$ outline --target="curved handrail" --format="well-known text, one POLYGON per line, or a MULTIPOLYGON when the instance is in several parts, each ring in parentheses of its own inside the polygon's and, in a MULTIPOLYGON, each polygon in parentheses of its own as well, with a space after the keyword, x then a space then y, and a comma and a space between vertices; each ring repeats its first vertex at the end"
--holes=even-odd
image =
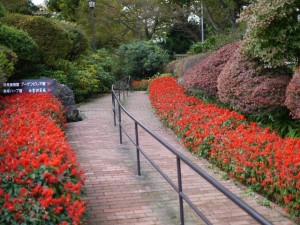
MULTIPOLYGON (((265 225, 271 225, 271 223, 247 204, 227 189, 217 181, 196 165, 189 159, 164 140, 159 136, 153 132, 131 114, 122 104, 120 100, 120 89, 116 89, 116 85, 112 85, 112 96, 114 119, 114 124, 116 127, 116 120, 118 119, 120 139, 120 144, 122 144, 122 131, 124 132, 131 142, 135 145, 137 153, 137 167, 138 175, 141 176, 140 167, 140 154, 141 152, 144 156, 156 170, 157 170, 179 195, 180 217, 181 225, 185 225, 184 224, 183 199, 193 209, 206 224, 212 224, 205 216, 192 202, 183 192, 182 188, 181 173, 181 161, 187 165, 212 185, 218 190, 226 196, 237 205, 246 212, 259 223, 265 225), (138 127, 140 127, 150 135, 157 141, 176 156, 177 160, 177 165, 178 185, 174 184, 174 183, 159 167, 155 162, 150 159, 139 144, 139 136, 138 127), (130 118, 134 121, 135 125, 135 142, 129 135, 122 123, 122 111, 130 118), (118 106, 116 109, 116 102, 118 106)), ((122 89, 124 94, 125 89, 122 89)), ((125 87, 127 85, 120 85, 125 87)))

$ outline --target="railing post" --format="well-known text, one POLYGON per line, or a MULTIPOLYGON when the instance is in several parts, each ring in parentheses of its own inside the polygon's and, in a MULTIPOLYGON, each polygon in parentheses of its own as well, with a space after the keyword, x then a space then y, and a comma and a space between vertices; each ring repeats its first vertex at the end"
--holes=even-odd
POLYGON ((112 91, 112 100, 113 110, 114 122, 114 126, 116 126, 116 115, 115 100, 115 93, 113 89, 112 91))
POLYGON ((140 157, 139 144, 139 140, 138 129, 138 125, 136 121, 135 123, 135 128, 136 144, 137 160, 137 168, 138 176, 141 176, 140 167, 140 157))
POLYGON ((123 96, 123 100, 125 100, 125 85, 123 83, 122 88, 123 96))
POLYGON ((120 140, 120 144, 122 144, 122 126, 121 122, 122 124, 121 115, 121 108, 120 103, 118 103, 118 107, 119 121, 119 130, 120 140))
POLYGON ((180 194, 181 192, 182 194, 182 184, 181 167, 181 162, 179 157, 177 155, 177 167, 178 183, 178 189, 179 199, 180 215, 180 225, 184 225, 184 214, 183 203, 183 199, 180 194))

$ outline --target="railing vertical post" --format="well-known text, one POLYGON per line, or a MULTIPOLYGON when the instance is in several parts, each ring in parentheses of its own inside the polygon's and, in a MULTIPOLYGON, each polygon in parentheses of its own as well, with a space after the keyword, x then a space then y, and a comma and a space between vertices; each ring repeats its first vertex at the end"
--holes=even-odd
POLYGON ((129 75, 127 85, 127 96, 128 98, 128 93, 130 90, 130 83, 131 77, 129 75))
POLYGON ((180 214, 180 225, 184 225, 184 214, 183 203, 183 199, 180 194, 181 192, 182 194, 182 184, 181 167, 181 162, 179 157, 177 155, 177 167, 178 183, 179 200, 180 214))
POLYGON ((113 110, 114 122, 114 126, 116 126, 116 114, 115 99, 115 93, 116 92, 112 91, 112 100, 113 110))
POLYGON ((135 123, 135 128, 136 144, 137 160, 137 168, 138 176, 141 176, 140 167, 140 157, 139 144, 139 140, 138 129, 138 125, 136 121, 135 123))
POLYGON ((124 101, 125 99, 125 81, 122 85, 123 99, 124 101))
POLYGON ((119 121, 119 130, 120 140, 120 144, 122 144, 122 126, 121 122, 122 124, 121 115, 121 108, 120 103, 118 103, 118 107, 119 121))
POLYGON ((118 98, 119 96, 119 102, 121 99, 121 90, 119 85, 118 90, 118 96, 119 94, 118 98))

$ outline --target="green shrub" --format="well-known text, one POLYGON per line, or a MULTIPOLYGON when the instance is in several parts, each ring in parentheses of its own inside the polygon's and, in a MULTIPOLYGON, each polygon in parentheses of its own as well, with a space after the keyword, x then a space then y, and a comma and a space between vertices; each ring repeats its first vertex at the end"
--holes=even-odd
POLYGON ((34 40, 25 32, 16 28, 4 25, 0 23, 0 44, 5 46, 9 48, 17 54, 19 60, 29 61, 33 61, 37 59, 37 46, 34 40))
POLYGON ((3 46, 0 46, 0 88, 1 88, 3 83, 7 81, 8 78, 12 75, 14 71, 14 67, 17 61, 17 55, 11 50, 3 46))
POLYGON ((51 77, 57 79, 72 89, 74 93, 76 102, 80 102, 94 94, 100 92, 99 90, 100 82, 96 74, 96 71, 92 68, 85 67, 76 63, 65 60, 61 60, 55 67, 56 71, 51 74, 51 77))
POLYGON ((80 61, 80 64, 89 67, 93 67, 100 82, 100 91, 103 92, 110 90, 112 84, 116 81, 117 73, 118 61, 117 56, 111 53, 106 49, 100 49, 94 54, 92 54, 86 57, 80 61))
POLYGON ((223 33, 219 33, 215 34, 208 38, 203 42, 198 42, 192 45, 189 50, 188 53, 193 54, 205 53, 209 53, 217 50, 226 45, 237 41, 242 40, 245 30, 245 25, 243 24, 239 24, 241 25, 237 28, 233 28, 229 29, 223 33))
POLYGON ((6 12, 6 10, 2 4, 1 2, 0 4, 0 17, 1 17, 5 16, 6 12))
POLYGON ((86 36, 74 25, 70 23, 66 23, 60 22, 59 25, 66 30, 67 30, 70 36, 72 43, 70 50, 67 56, 68 61, 69 60, 72 60, 77 59, 80 55, 84 53, 88 47, 88 40, 86 36))
POLYGON ((248 7, 243 13, 241 18, 246 21, 248 26, 245 40, 242 46, 243 48, 243 53, 248 59, 256 62, 264 67, 275 68, 285 66, 287 62, 299 64, 300 56, 299 54, 300 48, 299 44, 300 40, 299 5, 299 0, 290 0, 272 1, 258 0, 252 7, 248 7))
POLYGON ((72 46, 72 42, 69 34, 66 30, 62 28, 56 23, 50 19, 45 18, 40 16, 29 16, 17 14, 8 14, 3 18, 1 20, 2 22, 15 27, 20 28, 26 31, 36 42, 38 46, 38 51, 43 61, 48 65, 54 65, 58 59, 65 59, 70 51, 72 46))
POLYGON ((120 59, 121 65, 125 75, 131 76, 135 78, 145 78, 153 75, 158 72, 160 68, 166 64, 169 60, 169 57, 166 51, 163 50, 159 47, 153 44, 143 41, 137 41, 127 44, 125 44, 119 47, 118 52, 120 59))

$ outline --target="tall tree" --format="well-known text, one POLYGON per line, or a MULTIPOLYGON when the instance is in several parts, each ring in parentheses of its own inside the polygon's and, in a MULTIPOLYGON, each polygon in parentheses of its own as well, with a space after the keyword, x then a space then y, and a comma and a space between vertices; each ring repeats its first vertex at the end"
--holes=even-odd
POLYGON ((71 21, 75 21, 79 18, 78 17, 76 14, 76 12, 79 6, 80 0, 46 0, 46 2, 45 2, 47 7, 50 11, 59 12, 61 13, 64 19, 71 21))
POLYGON ((8 12, 24 14, 32 15, 34 12, 38 10, 38 7, 34 5, 31 1, 32 0, 0 0, 0 2, 8 12))

